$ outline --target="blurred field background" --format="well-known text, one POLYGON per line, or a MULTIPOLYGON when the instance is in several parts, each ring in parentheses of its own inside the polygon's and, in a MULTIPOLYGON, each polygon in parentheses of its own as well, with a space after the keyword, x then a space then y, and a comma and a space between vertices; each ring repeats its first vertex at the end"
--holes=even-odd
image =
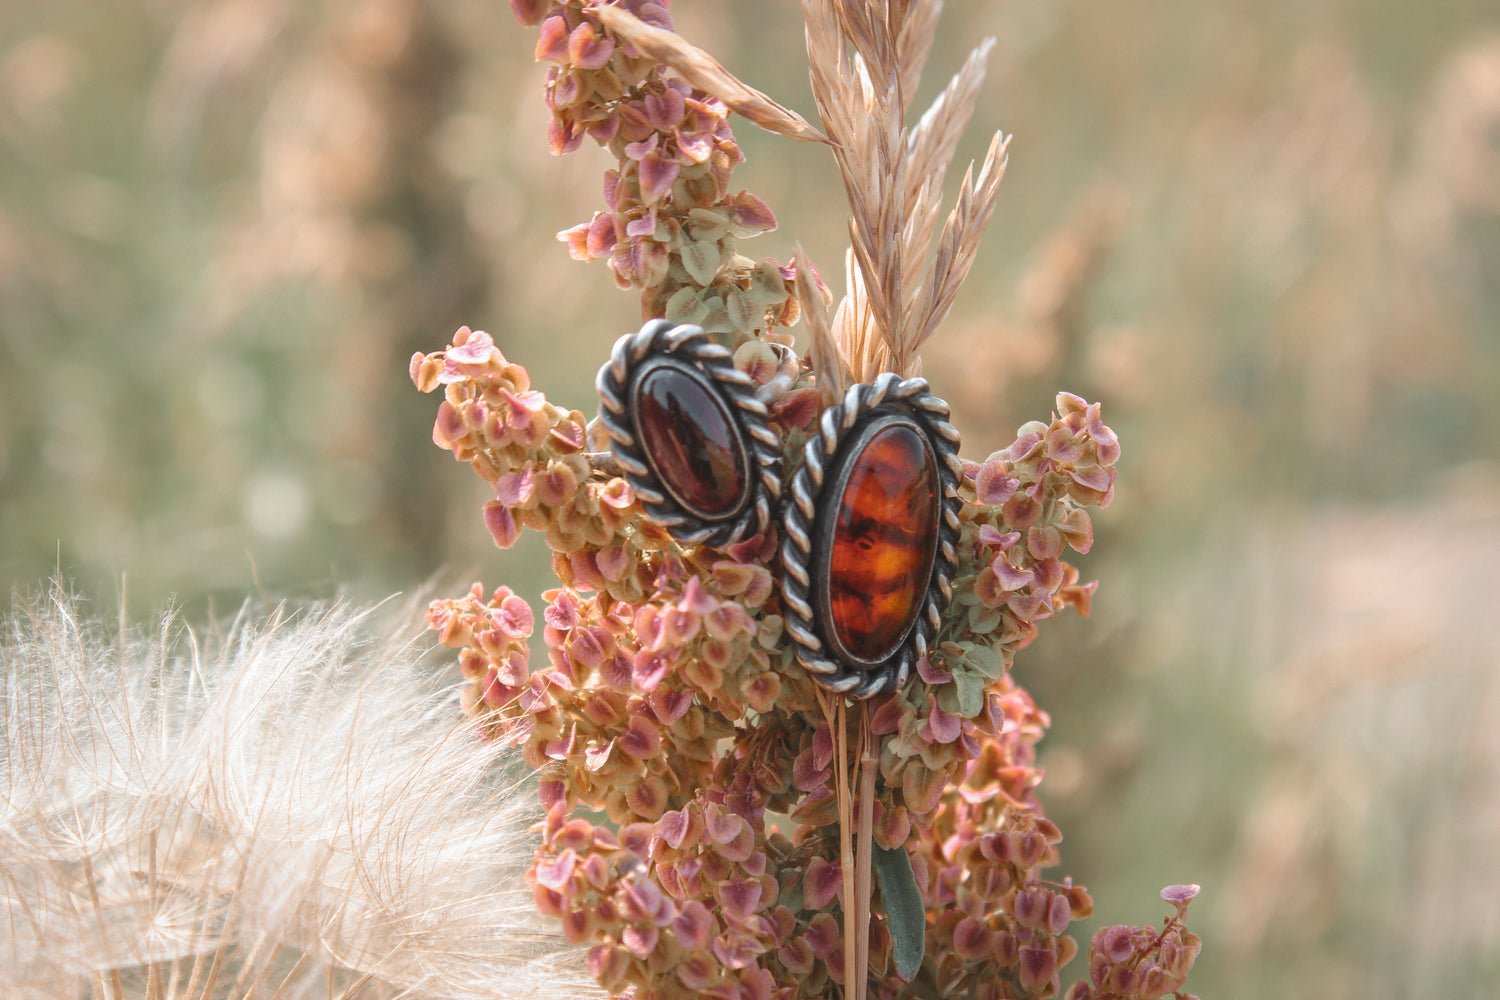
MULTIPOLYGON (((1207 944, 1191 987, 1206 998, 1482 997, 1500 980, 1500 119, 1500 14, 1488 1, 951 1, 924 88, 931 94, 983 34, 999 39, 967 156, 997 128, 1016 135, 998 209, 975 273, 927 358, 927 376, 954 407, 969 457, 983 458, 1065 389, 1101 401, 1124 446, 1118 493, 1082 569, 1102 581, 1093 618, 1050 621, 1016 670, 1053 716, 1042 796, 1066 833, 1063 873, 1090 885, 1104 921, 1158 922, 1164 883, 1203 883, 1191 913, 1207 944)), ((536 595, 545 584, 541 547, 495 552, 477 516, 484 486, 428 440, 436 399, 416 394, 405 374, 411 352, 438 349, 461 322, 485 329, 557 401, 592 409, 591 377, 614 337, 639 325, 635 297, 615 291, 605 266, 572 263, 554 233, 588 217, 601 198, 602 152, 549 157, 533 37, 494 0, 9 0, 0 6, 0 586, 33 591, 59 566, 108 616, 122 599, 136 616, 173 599, 193 617, 236 608, 246 597, 454 593, 476 578, 536 595)), ((798 239, 836 285, 845 238, 836 173, 827 151, 762 135, 736 125, 750 161, 735 176, 775 208, 783 227, 744 249, 785 259, 798 239)), ((795 3, 678 0, 678 28, 747 80, 813 118, 795 3)))

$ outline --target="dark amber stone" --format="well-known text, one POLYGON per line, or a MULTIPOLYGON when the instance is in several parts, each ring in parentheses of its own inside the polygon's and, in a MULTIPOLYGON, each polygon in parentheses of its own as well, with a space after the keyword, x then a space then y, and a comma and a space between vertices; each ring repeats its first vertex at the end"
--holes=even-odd
POLYGON ((641 447, 665 489, 691 513, 710 521, 732 516, 741 505, 749 485, 745 445, 722 399, 704 380, 675 366, 663 365, 647 371, 638 381, 634 394, 636 421, 641 447))
POLYGON ((929 584, 938 536, 940 509, 935 455, 924 434, 903 420, 876 429, 841 466, 848 470, 841 497, 828 498, 837 504, 837 512, 826 554, 826 608, 833 641, 855 659, 871 663, 883 661, 898 648, 921 610, 929 584))

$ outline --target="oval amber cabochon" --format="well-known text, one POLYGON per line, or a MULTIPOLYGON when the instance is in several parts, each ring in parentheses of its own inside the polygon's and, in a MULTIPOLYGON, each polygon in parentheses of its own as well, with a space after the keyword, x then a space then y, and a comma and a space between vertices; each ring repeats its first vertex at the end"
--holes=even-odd
POLYGON ((904 417, 889 415, 871 422, 842 455, 823 502, 832 506, 823 511, 822 558, 817 570, 829 641, 845 658, 872 665, 888 659, 903 643, 923 606, 930 583, 938 539, 940 516, 939 480, 935 453, 925 433, 904 417))
POLYGON ((651 368, 638 377, 633 394, 634 417, 641 449, 665 489, 687 511, 709 521, 733 516, 743 506, 749 483, 746 443, 722 399, 705 378, 673 363, 664 363, 651 368))

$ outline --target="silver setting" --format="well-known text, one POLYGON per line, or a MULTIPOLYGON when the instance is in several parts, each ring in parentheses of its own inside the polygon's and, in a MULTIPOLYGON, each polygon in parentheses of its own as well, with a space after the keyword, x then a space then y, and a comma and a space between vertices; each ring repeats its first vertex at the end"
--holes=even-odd
POLYGON ((952 578, 956 568, 960 502, 956 492, 962 475, 958 432, 948 421, 948 403, 930 393, 925 378, 900 379, 895 373, 884 373, 871 383, 851 386, 842 402, 823 411, 817 432, 807 441, 803 466, 793 475, 784 521, 782 590, 785 604, 785 627, 795 644, 797 657, 817 682, 834 692, 861 699, 896 690, 905 682, 939 630, 942 613, 952 596, 952 578), (881 661, 868 661, 850 655, 838 641, 821 595, 827 592, 827 576, 838 503, 843 497, 853 456, 881 429, 901 425, 914 427, 931 447, 938 479, 938 533, 925 599, 905 637, 881 661))
POLYGON ((756 390, 757 397, 769 406, 778 401, 792 386, 800 372, 801 366, 797 355, 786 345, 775 343, 767 343, 779 361, 776 374, 756 390))
POLYGON ((757 397, 754 379, 734 367, 732 352, 709 338, 700 327, 658 319, 649 321, 636 333, 621 336, 595 380, 601 403, 599 419, 623 475, 647 513, 680 543, 722 546, 741 541, 765 529, 781 493, 781 443, 768 424, 768 405, 757 397), (642 449, 636 421, 635 391, 646 374, 667 366, 698 383, 718 402, 738 438, 743 459, 741 474, 746 487, 730 511, 712 518, 686 504, 657 473, 651 457, 642 449))

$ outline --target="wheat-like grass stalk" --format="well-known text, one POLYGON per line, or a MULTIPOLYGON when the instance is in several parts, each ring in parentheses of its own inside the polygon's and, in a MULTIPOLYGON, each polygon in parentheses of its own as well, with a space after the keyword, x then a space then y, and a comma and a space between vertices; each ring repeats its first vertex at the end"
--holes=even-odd
POLYGON ((577 951, 569 950, 535 914, 522 876, 531 858, 535 798, 511 755, 458 722, 457 692, 434 684, 417 651, 397 633, 371 638, 372 616, 344 606, 239 618, 224 632, 199 635, 166 615, 151 634, 108 637, 59 587, 43 602, 24 606, 9 620, 0 670, 0 994, 10 1000, 74 997, 185 1000, 272 998, 483 998, 597 996, 577 951))
MULTIPOLYGON (((970 266, 991 213, 1005 161, 1006 141, 995 134, 977 180, 970 164, 934 252, 929 253, 941 208, 943 180, 975 105, 992 39, 983 40, 914 128, 903 124, 935 35, 940 0, 803 0, 813 92, 838 165, 850 206, 850 248, 846 259, 847 291, 830 325, 824 320, 820 302, 803 310, 813 335, 812 358, 826 404, 837 398, 846 378, 867 383, 888 370, 907 376, 920 373, 920 347, 945 317, 970 266)), ((846 995, 861 1000, 867 995, 874 776, 867 706, 861 705, 860 792, 851 798, 841 724, 838 795, 846 914, 844 932, 846 995)))
POLYGON ((990 217, 1006 160, 1008 141, 995 134, 976 178, 970 163, 956 203, 947 216, 934 253, 932 249, 947 168, 974 108, 992 39, 984 39, 917 124, 909 129, 903 123, 934 38, 940 0, 803 0, 813 92, 838 164, 850 207, 851 258, 847 293, 836 314, 833 328, 846 366, 854 379, 867 382, 884 370, 912 376, 920 371, 920 348, 945 317, 973 261, 981 235, 990 217))

